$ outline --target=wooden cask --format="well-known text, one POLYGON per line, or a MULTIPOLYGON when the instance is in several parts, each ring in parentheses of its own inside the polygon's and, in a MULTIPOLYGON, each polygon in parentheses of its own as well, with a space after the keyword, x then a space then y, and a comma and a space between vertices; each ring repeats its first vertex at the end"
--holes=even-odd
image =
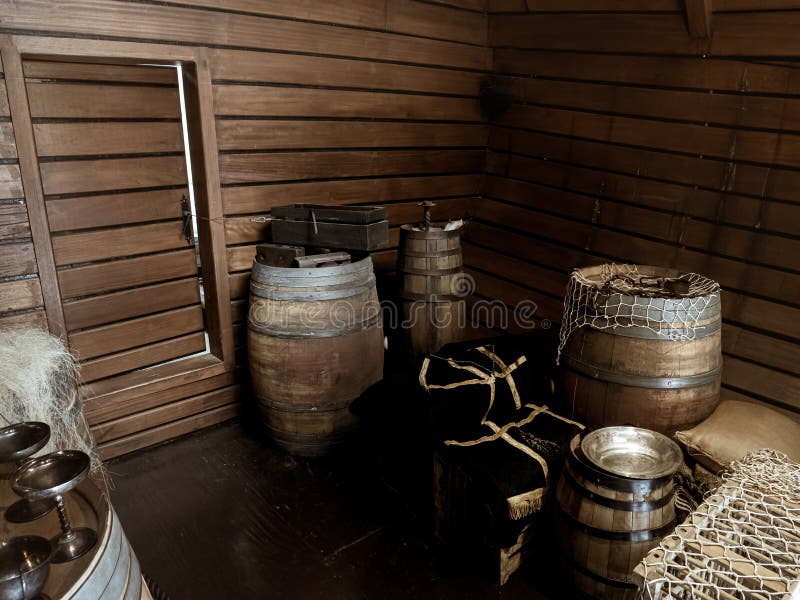
POLYGON ((580 449, 580 436, 575 436, 571 443, 570 451, 556 489, 555 531, 561 557, 567 573, 566 581, 572 581, 578 596, 626 600, 636 598, 637 586, 631 582, 634 566, 675 527, 674 488, 672 474, 655 479, 627 479, 598 469, 585 458, 580 449))
MULTIPOLYGON (((108 496, 92 480, 86 480, 75 489, 63 496, 72 527, 90 527, 96 531, 98 540, 94 548, 86 554, 71 562, 51 565, 50 574, 43 592, 50 598, 62 600, 143 600, 151 597, 143 583, 138 561, 130 546, 117 515, 108 501, 108 496)), ((37 535, 50 539, 59 533, 60 527, 56 511, 54 510, 42 518, 28 523, 15 524, 2 520, 0 527, 0 536, 4 538, 22 535, 37 535)), ((1 480, 0 485, 0 501, 4 507, 19 499, 11 490, 8 480, 1 480)))
POLYGON ((401 327, 405 345, 411 355, 418 355, 436 352, 445 344, 463 341, 466 315, 466 305, 464 297, 470 293, 468 281, 464 278, 460 228, 446 232, 441 226, 423 229, 403 224, 400 233, 400 243, 397 266, 402 313, 401 327))
POLYGON ((350 264, 313 268, 287 268, 266 266, 256 260, 253 265, 248 323, 248 358, 253 387, 264 423, 276 444, 293 453, 308 456, 320 456, 344 441, 357 425, 357 417, 350 412, 350 404, 370 386, 382 379, 384 346, 381 316, 371 258, 350 264))
MULTIPOLYGON (((719 402, 722 363, 720 298, 718 292, 702 298, 638 297, 607 293, 599 291, 593 302, 600 315, 587 324, 572 331, 560 357, 565 394, 565 409, 574 418, 590 426, 631 425, 657 431, 668 435, 696 424, 709 416, 719 402), (693 323, 693 339, 682 339, 686 319, 693 323), (620 317, 621 310, 627 311, 624 318, 620 317)), ((638 267, 646 273, 661 277, 679 275, 677 271, 647 267, 638 267)), ((580 270, 589 277, 599 272, 600 266, 580 270)))

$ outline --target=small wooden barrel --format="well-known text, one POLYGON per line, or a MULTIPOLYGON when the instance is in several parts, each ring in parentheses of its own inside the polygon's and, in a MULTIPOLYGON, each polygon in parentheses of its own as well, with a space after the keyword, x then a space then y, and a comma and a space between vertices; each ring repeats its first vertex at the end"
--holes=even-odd
MULTIPOLYGON (((703 297, 701 310, 697 314, 698 298, 645 298, 607 293, 599 291, 595 305, 618 314, 621 307, 630 307, 624 319, 608 316, 575 330, 570 336, 561 356, 562 370, 567 409, 572 417, 591 426, 632 425, 657 431, 668 435, 696 424, 709 416, 719 402, 722 360, 721 349, 721 317, 719 292, 703 297), (698 317, 692 339, 678 339, 684 332, 680 326, 658 323, 673 318, 678 322, 698 317), (615 325, 621 320, 625 325, 615 325)), ((653 267, 638 267, 644 275, 675 277, 681 272, 653 267)), ((600 274, 600 266, 580 270, 589 279, 600 274)))
POLYGON ((427 230, 418 230, 408 225, 401 226, 397 268, 399 283, 399 296, 402 301, 403 322, 401 326, 406 345, 411 354, 417 355, 435 352, 448 343, 462 341, 466 315, 466 304, 464 298, 471 290, 465 289, 468 280, 464 279, 460 229, 446 231, 441 227, 435 226, 427 230))
MULTIPOLYGON (((97 532, 98 542, 89 553, 71 562, 51 565, 50 575, 43 592, 52 599, 67 600, 143 600, 151 597, 143 583, 139 564, 124 533, 118 517, 109 503, 106 495, 91 480, 86 480, 74 490, 63 496, 72 527, 90 527, 97 532)), ((50 539, 59 533, 60 527, 56 511, 54 510, 45 516, 32 522, 19 524, 9 523, 0 517, 0 538, 23 535, 37 535, 50 539)), ((12 503, 20 499, 12 491, 7 479, 0 482, 0 507, 3 511, 12 503)))
POLYGON ((562 561, 566 567, 568 580, 573 582, 578 594, 596 598, 632 600, 636 595, 637 586, 631 582, 634 566, 676 526, 673 474, 656 479, 631 479, 619 477, 596 468, 581 454, 579 435, 571 441, 570 451, 556 490, 557 505, 555 518, 556 532, 562 561))
POLYGON ((349 264, 315 268, 287 268, 266 266, 257 261, 253 265, 248 323, 248 357, 253 387, 264 422, 275 442, 290 452, 307 456, 319 456, 342 442, 357 425, 357 418, 349 410, 350 404, 370 386, 382 379, 384 344, 380 310, 371 258, 349 264))

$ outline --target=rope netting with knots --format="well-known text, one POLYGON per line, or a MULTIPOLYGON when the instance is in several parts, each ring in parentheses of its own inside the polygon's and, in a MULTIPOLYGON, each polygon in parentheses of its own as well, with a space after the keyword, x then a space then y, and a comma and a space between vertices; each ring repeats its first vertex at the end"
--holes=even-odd
MULTIPOLYGON (((696 273, 681 273, 667 269, 627 264, 605 264, 600 266, 573 270, 569 281, 565 297, 558 352, 559 359, 569 337, 576 329, 587 326, 600 330, 626 328, 649 331, 655 339, 690 340, 703 335, 712 325, 704 324, 718 314, 720 285, 716 282, 696 273)), ((646 337, 640 333, 637 337, 646 337)))
POLYGON ((634 570, 640 587, 639 597, 647 600, 674 599, 730 600, 744 598, 758 600, 800 598, 800 464, 790 461, 786 455, 773 450, 762 450, 732 464, 729 471, 723 475, 723 482, 673 534, 664 538, 634 570))

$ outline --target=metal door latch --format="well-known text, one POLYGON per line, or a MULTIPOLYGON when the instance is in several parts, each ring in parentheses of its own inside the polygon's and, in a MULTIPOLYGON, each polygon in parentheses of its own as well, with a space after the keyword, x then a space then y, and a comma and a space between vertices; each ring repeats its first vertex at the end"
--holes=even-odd
POLYGON ((193 244, 192 235, 192 216, 188 197, 184 194, 181 199, 181 203, 183 223, 182 233, 188 244, 193 244))

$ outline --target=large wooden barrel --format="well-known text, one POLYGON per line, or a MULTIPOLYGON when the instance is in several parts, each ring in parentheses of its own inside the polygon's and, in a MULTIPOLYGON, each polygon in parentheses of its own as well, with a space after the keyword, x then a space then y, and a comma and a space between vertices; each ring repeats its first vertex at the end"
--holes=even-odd
MULTIPOLYGON (((561 361, 567 411, 577 420, 591 426, 631 425, 669 434, 691 426, 708 417, 719 402, 722 360, 721 349, 721 316, 719 291, 699 298, 628 296, 606 292, 599 288, 593 304, 602 315, 572 332, 561 355, 561 361), (686 320, 693 322, 691 339, 684 339, 686 320)), ((654 277, 677 277, 682 274, 675 270, 639 266, 640 273, 654 277)), ((579 270, 587 279, 600 278, 602 266, 579 270)))
MULTIPOLYGON (((44 590, 45 595, 55 600, 145 600, 151 597, 143 583, 139 563, 128 542, 118 517, 109 503, 106 495, 92 480, 87 480, 63 497, 72 527, 90 527, 97 532, 98 542, 91 551, 74 561, 51 565, 50 574, 44 590)), ((61 529, 55 509, 45 516, 32 522, 16 524, 7 522, 1 518, 0 537, 4 538, 22 535, 37 535, 50 539, 56 536, 61 529)), ((11 489, 8 480, 4 479, 0 483, 0 506, 3 510, 19 499, 11 489)))
POLYGON ((569 454, 556 489, 555 531, 563 564, 566 568, 566 581, 573 582, 577 596, 626 600, 635 598, 637 587, 632 581, 633 568, 662 538, 674 529, 676 522, 673 479, 671 474, 657 479, 630 479, 617 476, 594 467, 581 453, 579 435, 572 440, 569 454))
POLYGON ((434 353, 446 344, 463 340, 466 312, 465 296, 470 290, 465 288, 466 280, 464 279, 460 228, 447 231, 439 225, 424 229, 404 224, 401 228, 397 267, 403 321, 401 325, 405 344, 412 355, 434 353))
POLYGON ((266 266, 256 260, 253 265, 248 323, 248 357, 253 387, 264 423, 276 443, 290 452, 308 456, 319 456, 344 441, 357 425, 357 417, 350 412, 350 404, 370 386, 382 379, 384 345, 380 310, 371 258, 366 258, 351 264, 313 268, 287 268, 266 266))

